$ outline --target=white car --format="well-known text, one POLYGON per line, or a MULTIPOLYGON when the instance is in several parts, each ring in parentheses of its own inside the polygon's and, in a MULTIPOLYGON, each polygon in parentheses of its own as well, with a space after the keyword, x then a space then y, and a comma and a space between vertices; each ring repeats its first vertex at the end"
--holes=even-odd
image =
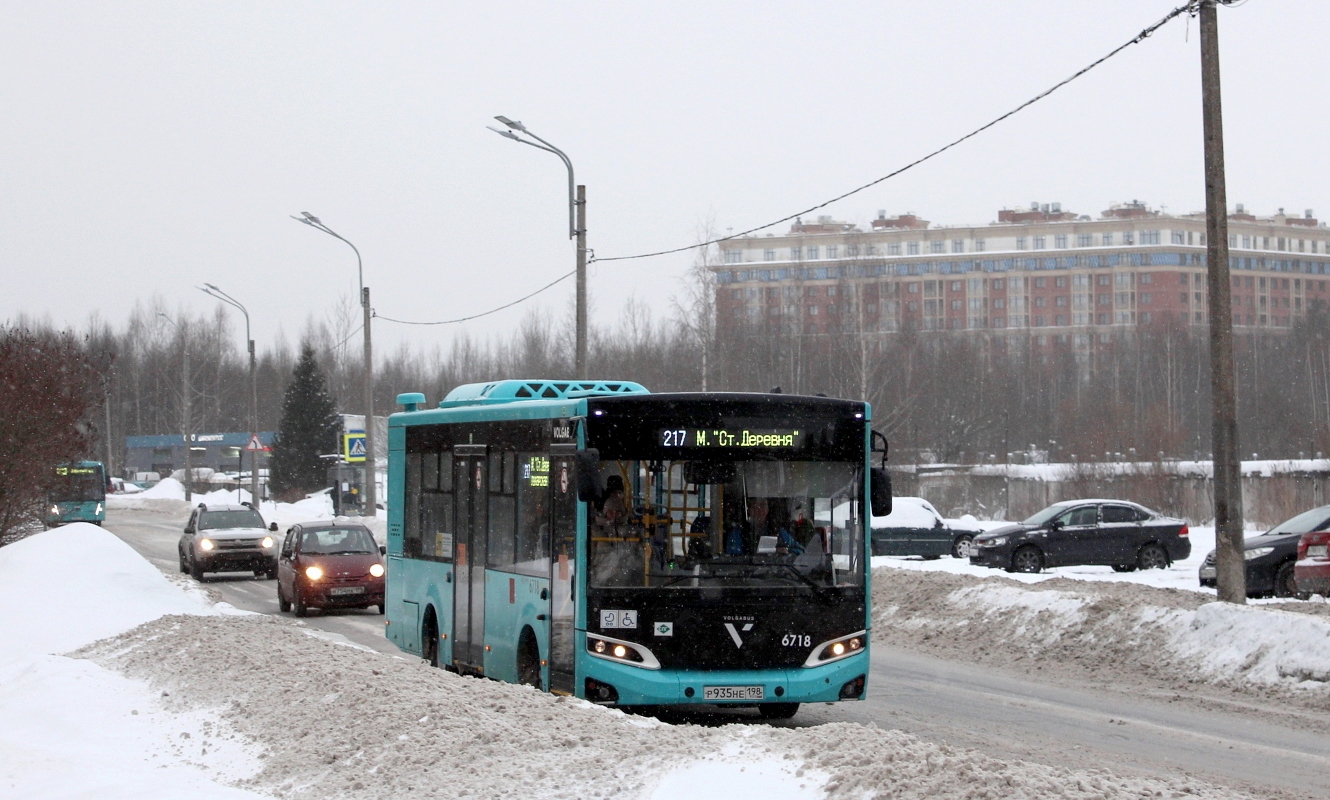
POLYGON ((201 581, 205 572, 223 572, 252 571, 256 577, 277 578, 278 551, 275 537, 276 523, 266 526, 260 514, 251 504, 201 504, 193 511, 178 545, 180 571, 201 581))

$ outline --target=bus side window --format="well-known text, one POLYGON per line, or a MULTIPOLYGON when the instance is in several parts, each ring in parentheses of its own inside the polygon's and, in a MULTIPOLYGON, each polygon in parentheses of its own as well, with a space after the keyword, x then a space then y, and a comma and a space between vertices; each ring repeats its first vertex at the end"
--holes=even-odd
POLYGON ((417 452, 406 454, 404 490, 404 508, 403 555, 407 557, 417 557, 421 555, 421 482, 422 454, 417 452))
POLYGON ((492 451, 489 456, 490 472, 488 563, 491 568, 512 572, 515 568, 516 502, 512 472, 515 464, 515 454, 511 451, 496 452, 492 451))
POLYGON ((516 536, 516 571, 525 574, 548 578, 549 574, 550 498, 550 456, 531 452, 516 454, 515 476, 518 506, 518 520, 516 536))

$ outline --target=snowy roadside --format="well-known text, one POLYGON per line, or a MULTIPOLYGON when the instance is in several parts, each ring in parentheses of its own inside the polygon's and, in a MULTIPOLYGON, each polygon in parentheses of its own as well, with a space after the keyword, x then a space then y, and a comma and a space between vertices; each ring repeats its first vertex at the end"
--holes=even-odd
POLYGON ((0 795, 7 797, 243 798, 264 796, 374 798, 447 796, 632 797, 662 800, 697 796, 701 780, 711 796, 782 798, 863 797, 1122 798, 1148 796, 1246 797, 1183 777, 1160 780, 994 759, 980 753, 924 742, 906 734, 846 723, 786 730, 762 725, 674 726, 521 687, 462 677, 425 666, 416 659, 387 656, 321 638, 290 619, 231 613, 166 578, 108 532, 90 525, 69 525, 0 550, 0 602, 11 612, 0 625, 0 795))
POLYGON ((1118 581, 1098 581, 1054 576, 1024 581, 986 570, 980 575, 911 569, 876 568, 873 581, 874 639, 959 660, 1027 670, 1050 678, 1061 674, 1081 682, 1089 676, 1102 683, 1183 691, 1205 683, 1252 697, 1279 697, 1283 702, 1321 711, 1330 709, 1330 603, 1297 601, 1244 606, 1218 603, 1204 593, 1118 581))
MULTIPOLYGON (((179 481, 167 478, 147 490, 133 494, 114 494, 106 496, 107 511, 146 511, 177 519, 183 524, 188 518, 192 507, 200 503, 237 503, 250 501, 252 495, 246 490, 216 490, 204 493, 193 493, 190 502, 185 501, 184 487, 179 481)), ((276 522, 281 531, 293 524, 313 521, 341 519, 368 526, 382 545, 386 540, 386 518, 344 517, 338 518, 334 515, 332 502, 326 490, 314 493, 295 503, 261 502, 259 510, 266 522, 276 522)))

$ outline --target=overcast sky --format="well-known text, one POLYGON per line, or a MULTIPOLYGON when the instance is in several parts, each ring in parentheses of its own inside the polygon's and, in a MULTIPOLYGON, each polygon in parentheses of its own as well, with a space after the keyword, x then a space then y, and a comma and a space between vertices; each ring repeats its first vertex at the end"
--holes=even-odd
MULTIPOLYGON (((216 302, 193 288, 207 280, 248 304, 261 348, 356 293, 355 255, 341 243, 288 218, 310 210, 360 247, 378 313, 410 320, 447 319, 505 303, 573 268, 574 250, 567 236, 566 172, 555 156, 502 139, 485 128, 498 113, 520 120, 568 153, 588 190, 589 244, 602 257, 690 244, 707 221, 735 231, 785 216, 892 170, 1003 112, 1099 57, 1169 11, 1179 0, 956 0, 837 3, 604 2, 408 3, 280 2, 8 3, 0 33, 0 149, 0 320, 24 312, 81 327, 93 311, 119 326, 137 302, 158 295, 170 306, 210 312, 216 302)), ((937 224, 989 223, 999 208, 1043 201, 1095 216, 1111 203, 1137 198, 1176 213, 1203 209, 1198 24, 1179 19, 1043 102, 934 161, 822 212, 866 224, 878 211, 917 213, 937 224)), ((1330 4, 1324 0, 1253 0, 1220 12, 1229 199, 1261 214, 1311 208, 1330 218, 1327 142, 1330 4)), ((593 321, 613 320, 633 294, 665 313, 691 257, 678 255, 591 268, 593 321)), ((483 337, 506 333, 532 306, 563 316, 574 288, 570 280, 530 303, 464 326, 413 328, 376 322, 380 353, 403 340, 428 349, 464 331, 483 337)))

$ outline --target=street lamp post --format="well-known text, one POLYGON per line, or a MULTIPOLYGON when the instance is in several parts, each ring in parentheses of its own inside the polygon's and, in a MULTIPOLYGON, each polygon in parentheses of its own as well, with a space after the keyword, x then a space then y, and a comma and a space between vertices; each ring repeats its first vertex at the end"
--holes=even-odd
POLYGON ((500 115, 494 118, 510 130, 504 130, 488 126, 491 130, 507 138, 557 155, 564 163, 568 172, 570 238, 576 239, 576 344, 575 365, 576 379, 587 380, 587 332, 586 261, 586 202, 584 185, 576 185, 573 166, 567 155, 557 147, 528 130, 522 123, 500 115), (514 130, 536 140, 530 141, 517 135, 514 130))
POLYGON ((373 409, 373 375, 371 326, 372 312, 369 287, 363 284, 363 262, 359 251, 354 244, 328 227, 318 217, 303 211, 299 217, 292 215, 293 219, 323 232, 347 244, 357 256, 360 293, 363 316, 364 386, 366 469, 365 503, 368 514, 377 516, 377 506, 375 440, 373 409))
POLYGON ((185 468, 185 479, 184 483, 185 499, 187 503, 192 501, 192 465, 191 396, 191 388, 189 376, 189 361, 187 323, 179 325, 164 312, 158 312, 158 316, 164 319, 180 334, 182 342, 182 438, 184 442, 185 468))
MULTIPOLYGON (((203 287, 199 287, 204 293, 240 310, 244 317, 246 326, 246 337, 249 357, 250 397, 250 414, 251 442, 257 436, 259 429, 257 406, 256 362, 255 343, 250 334, 250 319, 246 308, 238 301, 213 284, 205 283, 203 287)), ((260 503, 258 469, 258 450, 251 452, 251 501, 256 504, 260 503)))

